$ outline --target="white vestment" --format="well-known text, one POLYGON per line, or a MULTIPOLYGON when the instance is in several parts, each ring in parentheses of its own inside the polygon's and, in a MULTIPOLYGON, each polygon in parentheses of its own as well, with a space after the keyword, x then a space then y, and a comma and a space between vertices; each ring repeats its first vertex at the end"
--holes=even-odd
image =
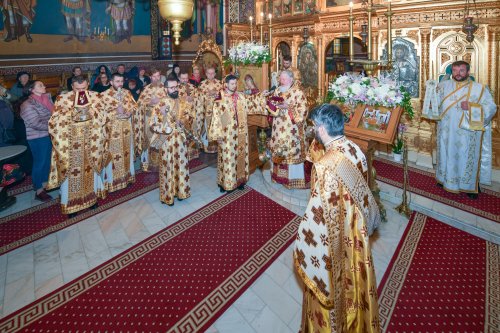
POLYGON ((478 193, 478 183, 489 185, 491 181, 492 155, 492 140, 491 121, 496 112, 496 106, 489 90, 486 86, 472 81, 458 82, 452 79, 441 82, 438 86, 439 112, 440 118, 438 122, 437 141, 437 164, 436 177, 438 182, 442 184, 445 189, 454 192, 478 193), (469 110, 462 110, 461 101, 469 101, 469 110))

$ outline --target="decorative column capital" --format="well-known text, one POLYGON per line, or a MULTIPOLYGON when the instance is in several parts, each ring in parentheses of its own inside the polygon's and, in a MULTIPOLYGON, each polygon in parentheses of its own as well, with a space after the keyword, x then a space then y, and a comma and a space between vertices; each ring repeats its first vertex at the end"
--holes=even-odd
POLYGON ((488 31, 488 35, 490 36, 492 41, 500 41, 500 26, 488 26, 487 31, 488 31))
POLYGON ((428 39, 431 33, 431 28, 420 28, 419 30, 422 37, 422 39, 428 39))

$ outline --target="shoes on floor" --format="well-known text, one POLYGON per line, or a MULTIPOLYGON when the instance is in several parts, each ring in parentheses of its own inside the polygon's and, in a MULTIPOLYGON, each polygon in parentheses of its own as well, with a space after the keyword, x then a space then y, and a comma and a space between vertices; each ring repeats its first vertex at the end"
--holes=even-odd
POLYGON ((240 190, 243 190, 245 187, 245 183, 244 183, 238 186, 239 191, 240 190))
POLYGON ((70 219, 78 215, 77 214, 75 211, 75 213, 71 213, 67 215, 68 217, 68 219, 70 219))
POLYGON ((474 200, 478 199, 478 193, 466 193, 466 194, 470 199, 474 199, 474 200))
POLYGON ((443 188, 443 184, 439 183, 436 183, 436 184, 438 187, 443 188))
POLYGON ((49 196, 45 190, 43 190, 39 193, 36 193, 35 195, 35 199, 44 202, 51 201, 53 199, 50 195, 49 196))

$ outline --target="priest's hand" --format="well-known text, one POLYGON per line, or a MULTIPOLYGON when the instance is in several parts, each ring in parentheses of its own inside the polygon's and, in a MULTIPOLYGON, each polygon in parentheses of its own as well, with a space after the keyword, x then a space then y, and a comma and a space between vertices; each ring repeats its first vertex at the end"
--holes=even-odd
POLYGON ((463 101, 462 100, 461 105, 462 110, 468 110, 469 108, 469 102, 467 101, 463 101))
POLYGON ((168 134, 172 133, 173 129, 169 127, 167 123, 165 123, 163 127, 164 132, 167 134, 168 134))

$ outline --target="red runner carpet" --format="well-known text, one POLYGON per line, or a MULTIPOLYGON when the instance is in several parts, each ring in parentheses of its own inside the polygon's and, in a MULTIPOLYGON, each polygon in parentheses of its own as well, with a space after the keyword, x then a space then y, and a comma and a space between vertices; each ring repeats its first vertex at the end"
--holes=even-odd
MULTIPOLYGON (((66 215, 62 214, 59 203, 59 198, 13 214, 0 219, 0 255, 62 229, 120 204, 157 188, 158 186, 158 173, 150 173, 138 172, 136 175, 136 182, 125 189, 111 193, 103 200, 98 200, 99 207, 93 210, 89 209, 79 212, 77 216, 70 219, 66 215)), ((190 170, 192 173, 202 169, 208 166, 197 159, 189 161, 190 170)))
POLYGON ((7 190, 8 191, 8 195, 13 196, 32 190, 33 190, 33 186, 32 179, 31 175, 28 175, 21 181, 17 184, 9 186, 7 190))
POLYGON ((161 231, 77 279, 0 321, 0 332, 77 332, 91 331, 126 332, 202 332, 212 324, 288 246, 294 240, 300 219, 292 212, 248 187, 224 196, 214 201, 168 228, 161 231))
MULTIPOLYGON (((433 173, 420 170, 415 168, 408 167, 409 187, 409 191, 415 193, 451 206, 500 223, 500 193, 484 189, 482 189, 478 199, 471 199, 464 193, 457 194, 448 192, 436 185, 436 181, 433 173)), ((377 180, 384 182, 397 187, 402 188, 403 184, 403 169, 401 164, 386 160, 376 159, 372 161, 377 173, 377 180)))
POLYGON ((383 332, 492 332, 500 332, 500 246, 484 240, 419 213, 414 213, 410 221, 399 245, 379 286, 379 299, 381 326, 383 332))

